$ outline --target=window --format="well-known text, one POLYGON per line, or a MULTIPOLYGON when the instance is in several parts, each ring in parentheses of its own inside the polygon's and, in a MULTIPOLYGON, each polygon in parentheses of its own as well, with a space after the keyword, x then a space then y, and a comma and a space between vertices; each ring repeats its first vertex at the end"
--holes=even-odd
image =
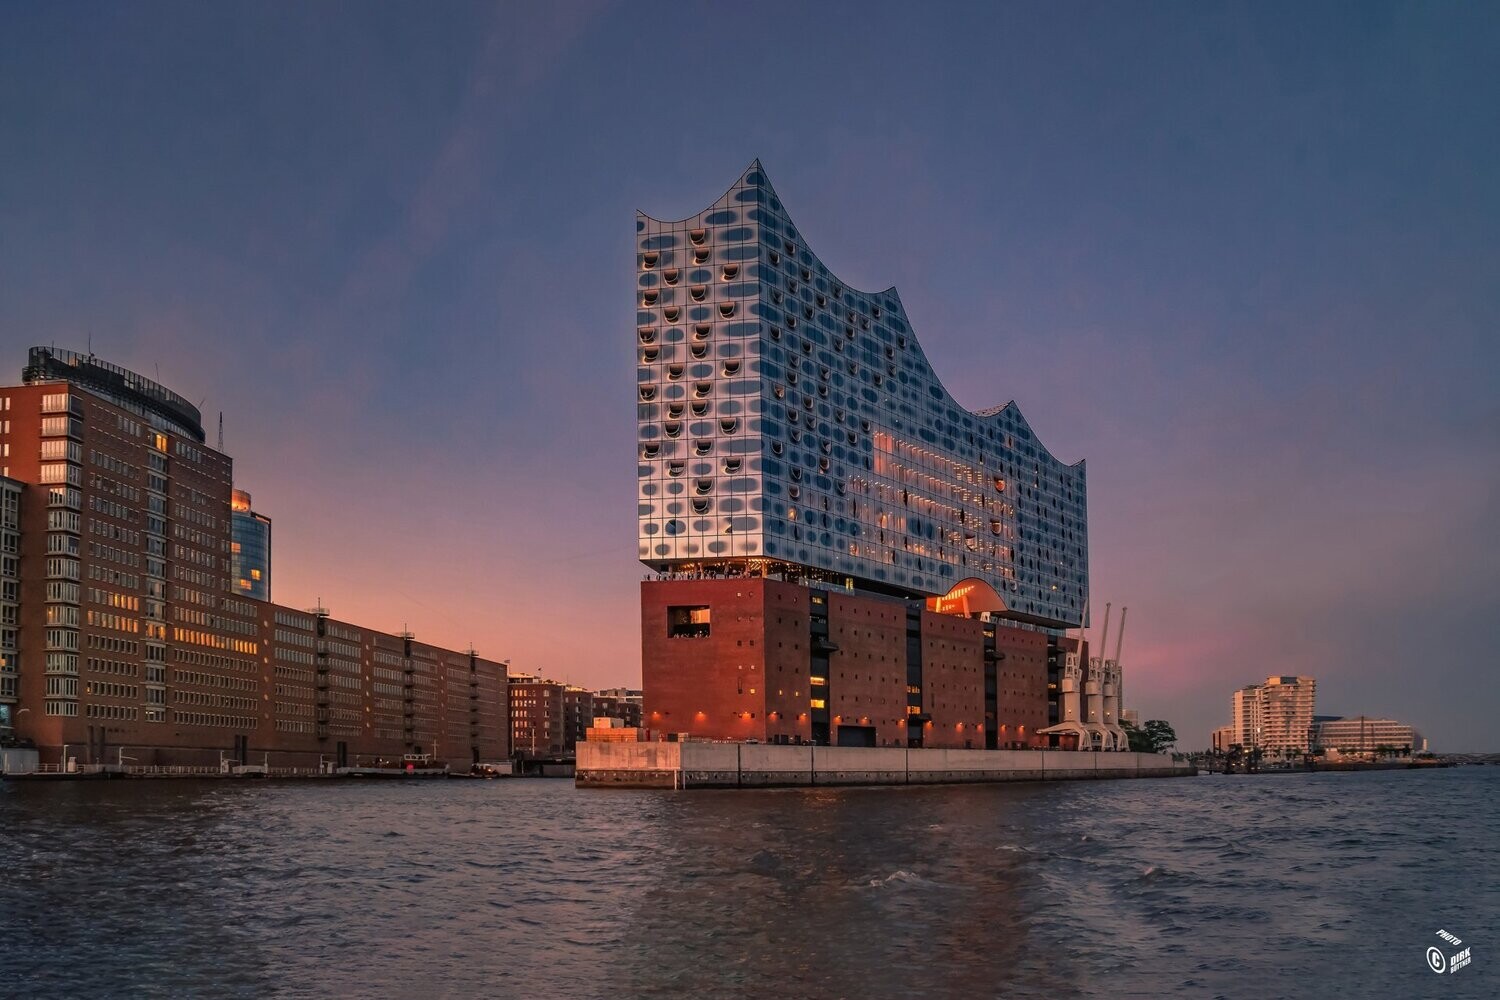
POLYGON ((667 610, 667 629, 669 638, 697 638, 708 637, 710 633, 710 607, 705 605, 696 606, 669 606, 667 610))

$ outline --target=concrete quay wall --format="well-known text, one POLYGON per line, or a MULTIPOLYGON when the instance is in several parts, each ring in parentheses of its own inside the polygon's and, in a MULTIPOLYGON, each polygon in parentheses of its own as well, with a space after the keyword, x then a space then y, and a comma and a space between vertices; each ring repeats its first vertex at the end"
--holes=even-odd
POLYGON ((930 784, 1043 780, 1081 780, 1186 776, 1198 773, 1190 763, 1178 763, 1163 755, 1064 751, 1007 751, 836 747, 697 742, 675 743, 578 743, 576 781, 579 787, 696 788, 930 784))

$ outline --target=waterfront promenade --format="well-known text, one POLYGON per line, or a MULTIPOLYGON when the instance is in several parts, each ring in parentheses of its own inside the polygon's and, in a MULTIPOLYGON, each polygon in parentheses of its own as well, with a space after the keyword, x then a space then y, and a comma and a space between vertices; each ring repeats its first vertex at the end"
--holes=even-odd
POLYGON ((1054 780, 1083 780, 1191 776, 1198 772, 1192 765, 1162 755, 1129 753, 873 748, 698 742, 622 743, 583 743, 578 744, 576 782, 580 787, 695 788, 937 784, 1054 780))

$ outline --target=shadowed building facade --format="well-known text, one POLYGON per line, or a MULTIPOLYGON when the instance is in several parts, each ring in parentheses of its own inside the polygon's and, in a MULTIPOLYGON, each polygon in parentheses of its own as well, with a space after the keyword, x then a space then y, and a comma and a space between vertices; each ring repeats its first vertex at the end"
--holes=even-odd
POLYGON ((504 664, 336 620, 324 610, 302 611, 252 599, 235 581, 231 458, 206 445, 197 407, 153 381, 89 355, 33 347, 20 385, 0 389, 0 448, 4 455, 0 549, 3 590, 7 648, 0 676, 0 717, 14 738, 35 741, 45 762, 215 765, 221 753, 240 762, 272 753, 272 766, 308 766, 363 757, 435 753, 461 764, 507 756, 504 664))
POLYGON ((1083 463, 1063 464, 1043 447, 1013 402, 975 413, 957 405, 929 366, 895 289, 868 293, 842 283, 812 252, 756 162, 710 208, 677 222, 637 216, 637 373, 639 557, 661 577, 642 585, 643 673, 647 726, 708 736, 872 745, 1000 746, 1031 742, 1048 723, 1048 650, 1063 629, 1082 624, 1087 597, 1086 481, 1083 463))

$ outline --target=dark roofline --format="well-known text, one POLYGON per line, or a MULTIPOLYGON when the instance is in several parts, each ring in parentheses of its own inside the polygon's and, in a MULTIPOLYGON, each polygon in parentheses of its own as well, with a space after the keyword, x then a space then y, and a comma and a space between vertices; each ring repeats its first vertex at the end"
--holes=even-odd
POLYGON ((183 428, 199 443, 206 443, 206 436, 202 427, 200 410, 182 397, 159 384, 136 373, 104 361, 92 355, 43 346, 30 348, 27 364, 22 373, 24 383, 58 380, 78 384, 134 404, 183 428))

